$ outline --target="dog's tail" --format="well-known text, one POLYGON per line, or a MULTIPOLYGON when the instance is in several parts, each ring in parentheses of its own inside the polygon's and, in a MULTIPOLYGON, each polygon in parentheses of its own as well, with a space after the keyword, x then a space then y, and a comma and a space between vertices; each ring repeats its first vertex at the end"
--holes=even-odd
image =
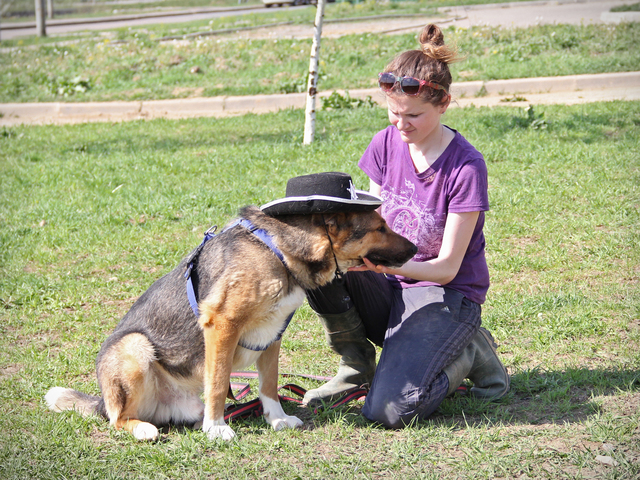
POLYGON ((99 397, 86 394, 72 389, 59 387, 52 387, 45 396, 45 400, 48 406, 52 411, 59 412, 70 410, 74 410, 84 416, 97 415, 107 417, 103 399, 99 397))

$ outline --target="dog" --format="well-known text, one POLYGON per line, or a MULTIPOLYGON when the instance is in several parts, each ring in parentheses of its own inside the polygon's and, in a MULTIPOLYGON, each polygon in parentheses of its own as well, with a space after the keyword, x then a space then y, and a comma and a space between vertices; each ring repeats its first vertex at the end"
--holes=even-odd
POLYGON ((250 206, 239 210, 240 217, 272 238, 284 258, 279 259, 264 241, 242 225, 232 226, 202 245, 198 252, 194 251, 173 270, 155 282, 134 304, 103 344, 96 360, 98 382, 102 397, 92 396, 68 388, 54 387, 45 396, 47 404, 54 411, 75 410, 84 415, 98 414, 106 417, 115 428, 128 430, 138 440, 155 440, 159 437, 158 426, 169 424, 193 424, 202 421, 202 428, 210 439, 231 440, 236 434, 224 421, 225 399, 229 391, 230 373, 255 363, 259 376, 259 396, 266 421, 276 430, 302 426, 302 420, 284 413, 277 394, 279 337, 293 313, 305 300, 305 291, 317 288, 333 280, 337 272, 362 264, 364 256, 375 263, 392 267, 402 265, 416 253, 416 246, 391 230, 376 211, 302 215, 269 216, 256 207, 250 206), (192 273, 198 298, 199 318, 193 312, 185 288, 185 272, 198 254, 192 273))

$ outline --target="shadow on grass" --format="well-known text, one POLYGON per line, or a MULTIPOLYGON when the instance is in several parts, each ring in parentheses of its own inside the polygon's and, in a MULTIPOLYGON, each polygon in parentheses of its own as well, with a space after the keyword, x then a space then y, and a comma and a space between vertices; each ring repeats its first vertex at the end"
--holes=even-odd
MULTIPOLYGON (((562 425, 584 422, 603 412, 603 397, 627 397, 613 402, 622 415, 636 414, 638 397, 628 398, 626 394, 640 393, 640 370, 617 370, 611 369, 593 370, 579 368, 563 371, 544 371, 540 369, 526 370, 513 375, 510 393, 497 402, 488 402, 469 396, 456 396, 447 398, 430 418, 418 422, 410 428, 420 429, 438 427, 459 430, 495 426, 519 426, 553 424, 562 425)), ((325 426, 338 424, 354 428, 362 427, 386 430, 383 426, 373 424, 362 415, 362 401, 331 409, 325 409, 317 411, 291 402, 284 402, 283 407, 287 414, 296 416, 303 421, 303 430, 311 431, 325 426)), ((260 413, 250 417, 236 419, 230 424, 237 434, 264 433, 271 429, 260 413)), ((164 443, 168 442, 167 434, 187 435, 191 432, 200 432, 201 425, 171 425, 160 426, 161 435, 159 442, 164 443)))
MULTIPOLYGON (((457 428, 479 427, 493 424, 508 425, 530 425, 580 423, 602 411, 602 402, 597 397, 614 397, 626 393, 640 392, 640 370, 628 370, 575 368, 562 371, 545 371, 541 369, 526 370, 512 375, 511 389, 507 395, 498 401, 489 402, 470 396, 456 396, 447 398, 429 419, 416 423, 415 428, 439 425, 457 428)), ((312 429, 322 425, 339 421, 354 426, 362 426, 370 424, 361 414, 361 402, 334 409, 329 409, 315 413, 306 407, 287 408, 288 413, 298 416, 304 421, 306 429, 312 429)))

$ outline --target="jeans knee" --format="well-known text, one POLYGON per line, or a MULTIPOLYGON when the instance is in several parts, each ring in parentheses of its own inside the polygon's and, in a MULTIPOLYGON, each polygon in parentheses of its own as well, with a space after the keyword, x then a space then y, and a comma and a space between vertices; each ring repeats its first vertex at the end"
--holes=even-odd
POLYGON ((362 411, 363 415, 369 420, 391 429, 397 429, 404 428, 405 424, 401 420, 396 403, 392 401, 374 403, 367 400, 362 411))
POLYGON ((432 414, 438 407, 443 398, 432 398, 424 388, 414 388, 409 391, 386 395, 381 395, 374 392, 374 396, 368 395, 362 411, 364 416, 368 419, 391 429, 400 429, 411 425, 417 420, 426 418, 432 414))

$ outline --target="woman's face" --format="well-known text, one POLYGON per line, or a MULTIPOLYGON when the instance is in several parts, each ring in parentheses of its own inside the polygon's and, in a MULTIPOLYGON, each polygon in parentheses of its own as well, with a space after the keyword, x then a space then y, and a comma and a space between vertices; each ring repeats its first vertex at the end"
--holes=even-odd
POLYGON ((391 94, 387 96, 388 114, 389 120, 399 131, 404 142, 410 144, 414 144, 418 147, 424 146, 436 135, 440 136, 440 118, 446 111, 449 101, 442 105, 436 106, 419 98, 402 94, 391 94))

